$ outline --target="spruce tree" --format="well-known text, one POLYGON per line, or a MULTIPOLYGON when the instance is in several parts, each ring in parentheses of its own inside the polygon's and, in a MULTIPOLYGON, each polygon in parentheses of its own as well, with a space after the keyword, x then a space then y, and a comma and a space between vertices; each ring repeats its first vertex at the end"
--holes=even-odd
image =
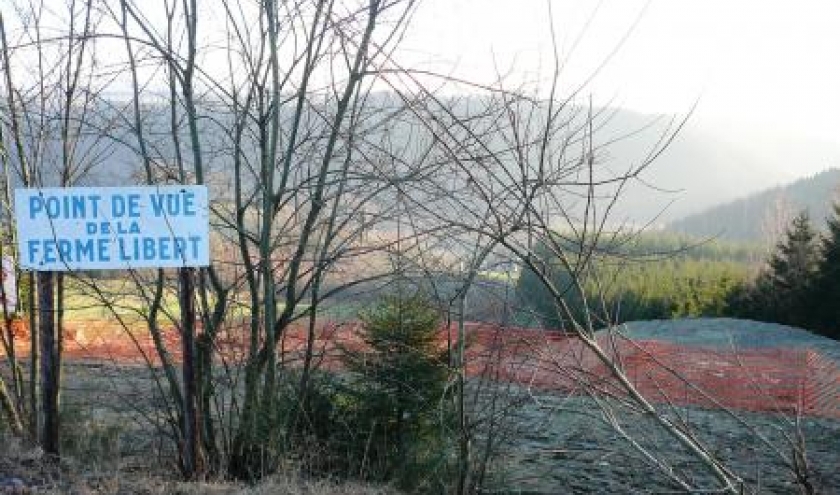
MULTIPOLYGON (((378 304, 359 314, 362 325, 361 334, 366 350, 346 352, 343 362, 355 376, 353 395, 357 406, 356 430, 362 440, 357 445, 360 449, 359 456, 366 459, 370 478, 381 480, 394 480, 404 488, 418 482, 418 474, 427 471, 427 464, 438 465, 445 452, 445 440, 439 437, 443 429, 439 419, 446 416, 441 410, 448 374, 446 355, 436 342, 440 321, 438 312, 426 298, 418 294, 406 296, 401 294, 386 296, 378 304)), ((412 486, 414 491, 419 490, 420 486, 412 486)))
POLYGON ((818 266, 818 275, 811 293, 811 298, 815 307, 813 322, 814 329, 819 333, 835 339, 840 339, 840 203, 835 203, 833 209, 833 216, 827 220, 828 230, 822 237, 822 257, 818 266))
POLYGON ((770 259, 770 265, 772 276, 772 282, 780 297, 778 308, 782 313, 780 322, 803 326, 807 326, 812 308, 809 299, 812 284, 819 265, 819 254, 818 237, 811 224, 808 213, 804 211, 795 217, 786 234, 786 238, 778 247, 777 253, 770 259))
POLYGON ((786 231, 784 238, 778 243, 768 262, 768 267, 758 278, 749 298, 752 316, 763 320, 799 326, 810 326, 813 311, 812 286, 817 275, 820 260, 818 238, 812 226, 807 212, 803 211, 795 217, 786 231))

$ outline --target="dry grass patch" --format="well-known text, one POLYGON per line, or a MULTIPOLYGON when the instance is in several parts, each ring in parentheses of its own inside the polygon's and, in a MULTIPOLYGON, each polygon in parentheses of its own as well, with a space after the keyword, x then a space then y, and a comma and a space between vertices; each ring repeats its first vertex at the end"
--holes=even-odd
POLYGON ((0 434, 0 488, 0 493, 58 495, 279 495, 399 495, 398 491, 386 486, 376 486, 357 483, 306 479, 293 472, 280 474, 266 479, 256 485, 224 481, 208 482, 184 482, 139 470, 124 470, 118 467, 109 471, 86 468, 77 459, 67 458, 57 462, 45 458, 40 449, 29 442, 7 434, 0 434), (20 489, 4 488, 3 481, 19 480, 24 484, 20 489))

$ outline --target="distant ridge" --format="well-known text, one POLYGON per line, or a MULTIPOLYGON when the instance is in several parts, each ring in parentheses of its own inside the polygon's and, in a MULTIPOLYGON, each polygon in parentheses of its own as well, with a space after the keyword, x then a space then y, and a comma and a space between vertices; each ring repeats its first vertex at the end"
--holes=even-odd
POLYGON ((666 226, 667 230, 703 237, 715 236, 727 240, 771 243, 776 241, 789 222, 799 211, 807 210, 817 228, 822 229, 826 218, 831 214, 831 205, 838 197, 840 190, 840 169, 832 168, 807 178, 801 179, 787 185, 773 188, 730 202, 722 204, 673 222, 666 226))
MULTIPOLYGON (((690 120, 661 153, 636 179, 621 184, 609 180, 646 161, 680 122, 679 116, 643 113, 620 107, 583 107, 570 104, 557 116, 558 130, 556 145, 563 141, 566 131, 579 133, 584 119, 592 115, 593 141, 571 139, 566 150, 552 159, 562 161, 563 182, 581 180, 566 176, 566 171, 582 151, 579 146, 592 144, 594 151, 594 172, 604 183, 596 192, 601 213, 612 203, 614 194, 620 193, 608 220, 611 225, 662 225, 721 203, 784 182, 814 169, 814 163, 840 163, 840 142, 826 142, 803 136, 740 132, 703 126, 690 120), (791 159, 801 166, 792 171, 791 159)), ((143 161, 132 129, 130 103, 123 95, 114 95, 113 99, 98 102, 95 120, 80 134, 77 149, 80 169, 86 172, 74 178, 74 184, 91 186, 127 185, 144 181, 143 161)), ((430 157, 423 151, 431 138, 425 127, 411 111, 401 112, 405 102, 394 94, 379 91, 368 96, 364 124, 357 131, 366 138, 356 140, 354 145, 371 149, 356 155, 361 163, 380 152, 386 130, 391 133, 388 142, 399 152, 401 161, 411 164, 430 157)), ((222 101, 210 98, 198 100, 199 137, 207 153, 205 177, 219 196, 232 191, 230 131, 234 119, 222 101)), ((169 109, 164 100, 143 101, 143 123, 154 161, 160 164, 173 164, 176 156, 169 119, 169 109)), ((42 149, 42 174, 47 185, 56 185, 62 163, 61 136, 48 134, 43 143, 40 139, 24 140, 27 153, 34 145, 42 149)), ((444 98, 446 104, 466 114, 472 111, 480 114, 487 103, 483 96, 458 95, 444 98)), ((502 155, 509 151, 510 142, 488 132, 481 135, 482 145, 502 155)), ((586 206, 576 194, 563 193, 563 207, 578 217, 586 206)), ((530 131, 536 137, 540 115, 536 112, 528 118, 530 131)), ((243 149, 249 160, 256 160, 257 144, 251 142, 243 149)), ((394 197, 386 192, 373 199, 374 203, 393 203, 394 197)), ((537 148, 528 145, 527 161, 534 164, 537 148)), ((178 131, 184 144, 189 141, 188 131, 182 123, 178 131)), ((307 118, 320 118, 320 109, 307 107, 307 118)), ((283 107, 283 122, 291 121, 293 109, 283 107)), ((448 152, 435 159, 447 160, 448 152)), ((460 205, 474 209, 481 205, 460 205)), ((6 108, 0 100, 0 113, 6 108)))

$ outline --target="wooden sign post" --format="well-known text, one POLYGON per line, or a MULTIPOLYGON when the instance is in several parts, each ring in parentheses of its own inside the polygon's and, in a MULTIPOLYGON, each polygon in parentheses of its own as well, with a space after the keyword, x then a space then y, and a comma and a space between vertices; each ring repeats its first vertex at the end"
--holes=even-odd
POLYGON ((44 451, 48 454, 56 456, 60 455, 60 443, 59 439, 60 429, 59 394, 59 361, 58 344, 56 336, 56 329, 54 287, 55 275, 52 271, 39 272, 38 280, 39 320, 39 329, 41 349, 41 384, 41 429, 39 433, 39 440, 44 451))
POLYGON ((199 420, 197 412, 197 384, 195 370, 195 325, 196 319, 194 293, 195 295, 194 270, 188 267, 179 268, 179 291, 182 326, 182 377, 184 385, 183 402, 183 430, 184 442, 182 456, 184 472, 188 478, 193 478, 199 470, 199 447, 200 443, 199 432, 199 420))

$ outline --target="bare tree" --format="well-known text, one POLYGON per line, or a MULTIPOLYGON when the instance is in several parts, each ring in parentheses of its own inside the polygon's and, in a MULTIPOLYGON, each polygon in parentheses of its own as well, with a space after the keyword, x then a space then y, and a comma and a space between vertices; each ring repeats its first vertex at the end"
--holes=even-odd
MULTIPOLYGON (((604 293, 608 283, 594 267, 611 263, 628 263, 634 260, 608 247, 630 243, 642 229, 613 219, 621 194, 643 176, 647 167, 665 150, 687 120, 674 118, 645 156, 630 158, 627 163, 608 158, 609 144, 633 135, 606 135, 603 129, 613 114, 579 96, 581 87, 561 96, 558 67, 547 93, 508 89, 501 83, 480 98, 463 99, 441 96, 410 70, 399 73, 410 85, 396 77, 386 79, 403 99, 424 131, 418 139, 435 144, 419 160, 437 167, 422 185, 411 184, 403 193, 411 207, 419 232, 431 225, 446 225, 442 238, 459 239, 463 246, 479 240, 468 252, 476 255, 469 271, 473 277, 489 254, 506 258, 534 274, 547 291, 562 320, 562 329, 577 343, 575 354, 588 363, 571 370, 561 356, 546 355, 553 347, 534 347, 534 366, 551 366, 592 399, 599 417, 676 488, 688 492, 710 490, 734 494, 754 491, 738 472, 671 413, 669 406, 658 404, 642 392, 628 374, 611 330, 596 332, 615 327, 615 308, 604 307, 604 293), (680 473, 668 459, 622 428, 621 411, 631 411, 648 422, 696 459, 699 464, 717 483, 708 487, 690 474, 680 473), (595 363, 607 374, 606 384, 593 381, 587 370, 595 363), (569 282, 565 286, 556 285, 560 272, 569 282), (572 309, 571 299, 582 303, 583 311, 572 309)), ((798 454, 792 457, 784 453, 786 446, 774 446, 772 451, 793 474, 801 472, 798 454)), ((794 476, 805 492, 811 490, 807 476, 794 476)), ((470 279, 460 293, 462 307, 470 279)), ((462 446, 462 461, 471 458, 462 446)), ((789 443, 794 452, 800 452, 794 441, 789 443)), ((687 387, 692 385, 689 378, 681 377, 687 387)))
MULTIPOLYGON (((155 184, 170 164, 179 182, 205 183, 213 190, 215 235, 237 248, 196 276, 196 305, 199 316, 195 347, 196 399, 191 398, 189 375, 178 381, 161 333, 161 318, 177 325, 185 342, 191 337, 193 321, 161 313, 166 273, 156 273, 147 321, 164 368, 181 443, 191 444, 189 425, 200 422, 201 453, 213 470, 227 469, 236 476, 251 477, 261 474, 294 437, 297 411, 284 426, 276 421, 278 380, 285 364, 277 359, 288 327, 301 320, 309 322, 296 409, 304 408, 313 361, 317 311, 321 302, 341 289, 383 276, 375 273, 350 281, 335 277, 346 260, 372 249, 357 242, 369 222, 361 218, 366 205, 378 190, 365 182, 365 137, 383 126, 388 116, 371 101, 374 60, 386 54, 413 7, 413 2, 306 2, 292 6, 271 2, 249 6, 225 2, 214 26, 194 2, 168 3, 162 15, 166 25, 153 24, 137 3, 125 0, 110 12, 125 46, 131 79, 133 115, 127 124, 145 168, 145 181, 155 184), (218 334, 227 329, 248 347, 243 363, 222 367, 234 386, 221 394, 214 370, 218 334), (161 97, 168 107, 168 143, 151 137, 160 134, 159 109, 141 104, 156 81, 167 89, 161 97), (215 56, 225 63, 211 72, 197 62, 214 49, 199 45, 202 29, 216 29, 223 24, 215 56), (162 68, 163 79, 145 79, 139 60, 162 68), (247 308, 245 319, 230 317, 232 303, 247 308), (187 410, 195 399, 197 419, 187 410), (238 368, 244 369, 241 397, 238 368), (217 427, 230 427, 218 440, 217 427), (379 34, 377 27, 384 22, 388 30, 379 34)), ((182 466, 188 476, 194 475, 196 463, 182 450, 182 466)), ((142 287, 150 274, 136 273, 137 289, 142 287)), ((184 293, 181 306, 189 306, 184 293)))
MULTIPOLYGON (((98 55, 92 34, 101 18, 90 1, 71 1, 59 9, 49 9, 41 2, 14 3, 9 11, 17 13, 14 42, 9 40, 6 19, 2 20, 2 46, 7 130, 3 132, 4 148, 15 152, 4 155, 4 202, 9 228, 13 230, 10 189, 17 185, 32 187, 69 186, 80 182, 109 152, 101 143, 111 124, 102 118, 96 105, 103 83, 102 73, 96 69, 98 55), (57 37, 45 37, 46 26, 54 22, 66 23, 68 31, 57 37)), ((58 454, 58 424, 63 342, 65 279, 62 274, 41 273, 36 281, 32 273, 25 277, 31 293, 28 305, 32 335, 29 388, 31 424, 34 431, 40 425, 40 436, 47 452, 58 454), (37 286, 40 311, 36 317, 34 295, 37 286), (36 399, 40 388, 42 398, 36 399)))

